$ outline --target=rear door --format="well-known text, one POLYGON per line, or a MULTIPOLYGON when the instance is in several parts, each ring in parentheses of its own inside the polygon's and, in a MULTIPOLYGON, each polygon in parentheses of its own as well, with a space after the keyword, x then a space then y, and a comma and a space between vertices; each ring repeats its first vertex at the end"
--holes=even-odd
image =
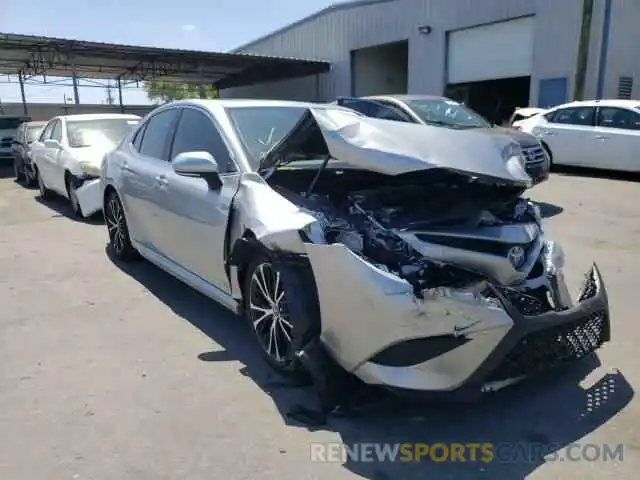
POLYGON ((133 142, 129 147, 129 154, 122 163, 122 196, 128 219, 130 233, 133 239, 147 247, 157 251, 157 243, 161 241, 159 237, 160 233, 157 229, 159 220, 158 197, 161 193, 159 189, 161 176, 166 175, 170 167, 168 162, 170 142, 174 131, 179 112, 178 108, 168 108, 152 114, 140 128, 133 138, 133 142))
POLYGON ((627 171, 640 171, 640 159, 638 155, 640 148, 640 113, 630 109, 605 106, 599 108, 597 118, 594 139, 594 150, 597 151, 594 167, 627 171))
POLYGON ((592 166, 597 155, 593 150, 593 138, 595 134, 595 126, 596 108, 592 106, 577 106, 558 109, 544 115, 544 120, 532 128, 532 133, 546 143, 550 148, 555 164, 582 166, 592 166))

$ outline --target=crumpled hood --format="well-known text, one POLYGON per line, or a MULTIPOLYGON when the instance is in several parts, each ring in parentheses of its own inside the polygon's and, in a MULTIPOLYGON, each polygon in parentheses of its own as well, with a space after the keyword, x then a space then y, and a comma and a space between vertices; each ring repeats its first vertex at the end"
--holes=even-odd
POLYGON ((314 120, 320 129, 332 158, 355 167, 391 175, 396 175, 430 169, 445 169, 484 178, 527 186, 531 186, 531 179, 516 159, 507 160, 504 153, 506 148, 518 146, 509 136, 497 134, 489 135, 481 131, 471 130, 453 130, 436 127, 362 117, 337 109, 310 109, 306 119, 301 119, 296 128, 265 156, 264 160, 272 165, 279 163, 276 159, 286 148, 287 142, 295 142, 296 130, 301 131, 314 120))
POLYGON ((499 127, 495 127, 474 129, 474 131, 486 134, 487 135, 496 136, 505 135, 518 142, 521 147, 534 147, 539 145, 539 142, 536 137, 528 133, 511 128, 499 127))

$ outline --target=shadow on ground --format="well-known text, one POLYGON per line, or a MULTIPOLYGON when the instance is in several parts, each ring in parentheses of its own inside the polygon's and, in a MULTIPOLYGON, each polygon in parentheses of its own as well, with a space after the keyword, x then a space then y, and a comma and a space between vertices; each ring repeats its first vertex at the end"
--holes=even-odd
POLYGON ((564 211, 563 207, 553 204, 545 202, 535 202, 538 207, 539 207, 542 218, 550 218, 560 214, 564 211))
POLYGON ((367 462, 347 460, 343 467, 365 478, 379 480, 441 478, 469 479, 486 478, 524 478, 544 463, 544 456, 580 439, 606 422, 625 407, 633 398, 633 390, 621 372, 604 375, 594 386, 583 388, 580 382, 600 364, 595 354, 578 362, 562 372, 527 381, 471 404, 411 403, 380 392, 374 405, 351 415, 330 415, 326 425, 311 427, 293 421, 288 413, 301 407, 314 408, 316 396, 306 387, 294 386, 284 381, 266 366, 244 321, 144 260, 124 265, 115 261, 107 248, 107 253, 118 268, 134 278, 178 315, 191 323, 225 350, 193 353, 204 362, 240 361, 244 366, 241 371, 271 396, 285 422, 289 425, 327 429, 336 432, 344 444, 449 443, 493 443, 494 458, 492 462, 472 461, 467 453, 466 462, 435 462, 431 461, 413 462, 367 462))
POLYGON ((56 217, 65 217, 75 221, 85 222, 91 224, 100 224, 104 222, 104 218, 101 212, 97 213, 86 219, 80 219, 75 216, 69 202, 66 198, 52 194, 51 198, 45 200, 36 192, 35 200, 44 206, 56 212, 56 217))
POLYGON ((559 175, 580 177, 595 178, 618 180, 632 182, 640 182, 640 172, 627 172, 579 167, 559 166, 553 166, 553 173, 559 175))

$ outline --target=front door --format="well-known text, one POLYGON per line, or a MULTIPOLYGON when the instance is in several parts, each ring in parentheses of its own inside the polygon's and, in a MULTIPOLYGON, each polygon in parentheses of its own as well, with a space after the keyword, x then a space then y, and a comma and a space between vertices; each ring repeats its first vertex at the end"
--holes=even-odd
POLYGON ((225 239, 231 204, 238 187, 240 174, 233 161, 215 121, 208 112, 194 107, 185 107, 179 119, 170 155, 171 160, 181 153, 199 151, 205 151, 211 154, 218 164, 222 185, 218 190, 211 189, 204 179, 181 176, 175 173, 168 164, 155 198, 161 215, 155 218, 157 224, 154 228, 154 243, 164 255, 192 273, 198 276, 226 293, 230 293, 230 287, 224 266, 225 254, 225 239))
POLYGON ((596 157, 591 140, 595 133, 595 107, 586 106, 584 107, 572 107, 560 109, 545 117, 547 121, 534 127, 532 133, 543 140, 549 146, 553 156, 554 163, 560 165, 591 166, 596 157))

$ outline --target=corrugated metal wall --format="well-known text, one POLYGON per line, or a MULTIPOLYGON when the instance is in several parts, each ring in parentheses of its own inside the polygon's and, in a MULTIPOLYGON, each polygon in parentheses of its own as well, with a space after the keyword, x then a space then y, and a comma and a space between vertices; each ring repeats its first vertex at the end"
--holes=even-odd
MULTIPOLYGON (((238 51, 263 54, 327 60, 332 62, 332 71, 319 80, 319 98, 316 98, 315 79, 296 80, 223 91, 223 96, 257 96, 314 100, 333 100, 336 96, 351 94, 350 50, 402 40, 409 39, 409 93, 441 94, 445 86, 446 31, 536 14, 536 25, 531 96, 532 103, 536 103, 539 80, 550 78, 567 77, 571 87, 575 70, 581 17, 582 0, 393 0, 356 7, 334 10, 285 31, 246 46, 238 51), (433 31, 428 35, 419 34, 418 26, 430 25, 433 31)), ((628 64, 637 63, 638 56, 630 54, 629 47, 640 49, 638 22, 640 11, 640 0, 614 0, 615 4, 609 62, 610 70, 606 80, 605 95, 613 96, 619 72, 635 69, 628 64)), ((592 31, 586 89, 587 97, 595 96, 604 0, 596 0, 592 31)))

